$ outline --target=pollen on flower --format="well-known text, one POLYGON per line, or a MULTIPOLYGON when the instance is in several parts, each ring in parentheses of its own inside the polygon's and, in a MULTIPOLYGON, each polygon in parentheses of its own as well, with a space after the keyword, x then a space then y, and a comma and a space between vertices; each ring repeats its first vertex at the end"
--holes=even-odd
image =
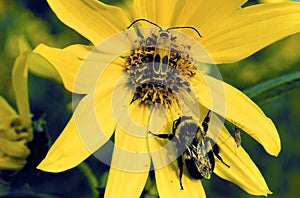
POLYGON ((147 37, 143 37, 136 41, 137 47, 132 50, 131 54, 127 57, 125 65, 129 79, 130 86, 135 88, 133 101, 134 100, 140 99, 141 103, 148 104, 161 103, 165 108, 169 108, 172 106, 178 106, 178 101, 181 95, 191 91, 187 79, 195 75, 197 69, 194 63, 194 61, 189 52, 192 48, 190 46, 179 43, 176 36, 172 36, 168 31, 159 31, 158 34, 151 33, 151 35, 147 37))

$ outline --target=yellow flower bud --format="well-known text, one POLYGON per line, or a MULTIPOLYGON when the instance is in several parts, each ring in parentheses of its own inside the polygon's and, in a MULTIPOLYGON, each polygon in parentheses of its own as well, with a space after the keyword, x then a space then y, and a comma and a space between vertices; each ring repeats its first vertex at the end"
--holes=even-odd
POLYGON ((28 61, 31 53, 27 52, 25 53, 21 53, 19 57, 15 61, 13 69, 12 74, 13 85, 16 97, 16 103, 18 108, 19 114, 10 106, 4 98, 0 96, 0 170, 3 169, 16 170, 20 169, 25 165, 27 156, 30 154, 30 151, 26 144, 33 139, 33 131, 31 123, 30 112, 28 100, 27 81, 28 61))

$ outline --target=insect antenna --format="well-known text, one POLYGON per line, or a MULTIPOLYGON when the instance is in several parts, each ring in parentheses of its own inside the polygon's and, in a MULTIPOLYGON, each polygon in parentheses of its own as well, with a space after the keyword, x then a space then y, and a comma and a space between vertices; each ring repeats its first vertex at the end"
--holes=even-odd
POLYGON ((150 21, 146 19, 140 18, 141 19, 137 19, 132 22, 127 28, 128 29, 134 25, 136 23, 140 21, 148 22, 149 23, 157 27, 161 30, 162 30, 162 27, 161 27, 153 22, 150 21))
MULTIPOLYGON (((219 147, 224 144, 231 138, 233 138, 233 135, 229 132, 232 130, 229 130, 232 125, 230 122, 225 120, 225 121, 224 125, 227 130, 228 130, 228 134, 226 138, 225 136, 224 139, 218 143, 219 147)), ((235 151, 236 149, 238 147, 235 147, 235 151)))
POLYGON ((174 27, 171 27, 166 29, 166 31, 173 29, 191 29, 195 31, 197 33, 199 37, 203 37, 202 36, 199 31, 195 28, 191 26, 178 26, 174 27))

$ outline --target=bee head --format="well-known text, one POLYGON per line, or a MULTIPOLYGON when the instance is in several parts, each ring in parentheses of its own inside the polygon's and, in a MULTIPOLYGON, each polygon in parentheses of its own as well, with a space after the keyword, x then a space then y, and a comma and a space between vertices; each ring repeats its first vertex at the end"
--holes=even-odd
MULTIPOLYGON (((175 133, 178 137, 178 139, 182 142, 192 143, 192 142, 195 137, 198 139, 200 129, 198 124, 193 119, 189 118, 185 118, 185 116, 180 118, 182 119, 181 120, 175 132, 175 133)), ((201 132, 200 135, 201 137, 201 132)), ((200 136, 199 138, 201 138, 200 136)))
POLYGON ((166 30, 160 30, 159 32, 160 38, 167 39, 169 38, 169 34, 171 34, 166 30))

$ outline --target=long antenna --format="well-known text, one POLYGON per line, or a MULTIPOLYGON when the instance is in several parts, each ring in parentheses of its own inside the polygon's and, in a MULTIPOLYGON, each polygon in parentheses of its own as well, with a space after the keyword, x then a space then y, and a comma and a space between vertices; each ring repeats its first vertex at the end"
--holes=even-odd
POLYGON ((200 37, 202 37, 199 31, 195 28, 191 26, 177 26, 179 27, 175 26, 177 27, 171 27, 166 29, 166 31, 167 31, 171 29, 191 29, 195 31, 199 36, 200 37))
MULTIPOLYGON (((191 26, 177 26, 175 27, 171 27, 166 29, 166 31, 168 31, 172 29, 191 29, 195 31, 198 35, 199 37, 203 37, 202 36, 199 31, 195 28, 191 26)), ((134 25, 136 23, 140 21, 148 22, 149 23, 157 27, 162 31, 163 30, 162 27, 161 27, 155 23, 146 19, 142 18, 138 19, 137 19, 132 22, 127 28, 128 29, 134 25)))
POLYGON ((144 21, 149 23, 157 27, 161 30, 163 29, 158 25, 153 22, 150 21, 146 19, 140 18, 141 19, 137 19, 132 22, 127 28, 128 29, 131 27, 136 23, 140 21, 144 21))

